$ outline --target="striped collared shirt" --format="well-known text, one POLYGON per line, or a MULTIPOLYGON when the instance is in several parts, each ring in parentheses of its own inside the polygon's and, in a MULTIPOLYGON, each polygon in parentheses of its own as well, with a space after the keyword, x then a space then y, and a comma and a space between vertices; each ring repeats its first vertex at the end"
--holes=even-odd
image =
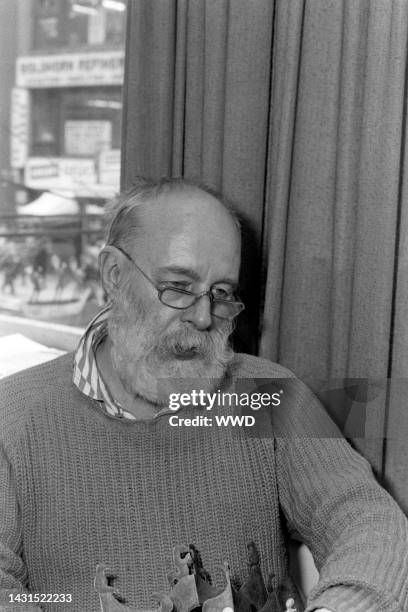
POLYGON ((135 421, 136 417, 132 414, 121 407, 120 404, 113 399, 98 369, 95 355, 97 347, 107 337, 107 320, 110 307, 106 307, 92 320, 81 339, 74 356, 74 361, 73 382, 83 394, 99 402, 102 409, 112 417, 135 421))

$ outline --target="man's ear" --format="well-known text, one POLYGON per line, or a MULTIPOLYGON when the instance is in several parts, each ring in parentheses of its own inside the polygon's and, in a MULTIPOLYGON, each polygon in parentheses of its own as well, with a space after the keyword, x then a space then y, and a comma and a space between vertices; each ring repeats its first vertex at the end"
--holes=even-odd
POLYGON ((121 265, 119 252, 112 246, 105 246, 101 251, 99 255, 99 268, 102 287, 109 301, 112 299, 113 295, 117 292, 120 280, 123 273, 121 265))

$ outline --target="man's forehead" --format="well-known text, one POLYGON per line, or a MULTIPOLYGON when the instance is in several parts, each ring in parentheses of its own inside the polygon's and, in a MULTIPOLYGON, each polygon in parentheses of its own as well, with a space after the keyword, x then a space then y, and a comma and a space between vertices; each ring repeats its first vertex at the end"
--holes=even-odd
POLYGON ((152 266, 161 267, 168 265, 186 267, 202 271, 217 266, 229 273, 231 277, 236 276, 240 258, 240 241, 239 232, 230 214, 220 202, 204 192, 184 190, 180 193, 164 194, 155 200, 142 202, 138 207, 138 220, 139 230, 135 236, 135 242, 132 252, 135 257, 147 259, 152 266))
POLYGON ((145 241, 153 239, 169 239, 174 235, 194 235, 205 232, 209 237, 213 236, 215 241, 218 237, 223 238, 223 242, 239 240, 239 232, 229 211, 214 197, 198 189, 190 188, 178 191, 160 194, 157 198, 139 202, 137 206, 137 216, 140 229, 139 236, 144 236, 145 241))
POLYGON ((213 196, 201 190, 201 189, 188 186, 170 191, 165 191, 156 197, 142 200, 137 204, 138 213, 146 220, 150 218, 155 220, 159 217, 163 217, 172 218, 177 217, 185 218, 200 219, 204 216, 214 214, 221 214, 227 217, 231 217, 229 213, 223 205, 213 196))

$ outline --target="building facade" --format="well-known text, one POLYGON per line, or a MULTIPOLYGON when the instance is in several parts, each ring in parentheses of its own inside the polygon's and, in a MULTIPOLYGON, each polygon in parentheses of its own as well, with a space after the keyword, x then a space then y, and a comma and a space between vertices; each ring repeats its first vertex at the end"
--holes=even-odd
POLYGON ((14 85, 11 91, 10 140, 10 167, 20 183, 31 189, 46 190, 84 200, 103 200, 111 197, 119 190, 122 92, 124 59, 126 7, 124 0, 17 0, 17 50, 14 85))

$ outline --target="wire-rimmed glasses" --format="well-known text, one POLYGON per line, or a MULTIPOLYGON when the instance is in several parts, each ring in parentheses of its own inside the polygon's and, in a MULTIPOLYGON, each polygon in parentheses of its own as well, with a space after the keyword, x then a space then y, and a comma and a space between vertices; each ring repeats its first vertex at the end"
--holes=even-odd
POLYGON ((128 259, 144 277, 158 292, 158 298, 162 304, 174 309, 185 310, 191 307, 199 301, 203 296, 208 296, 210 300, 212 316, 222 319, 232 320, 244 310, 245 306, 238 297, 232 294, 226 298, 221 298, 216 293, 219 289, 215 286, 210 287, 207 291, 197 294, 184 289, 169 286, 160 287, 143 271, 129 254, 121 247, 115 245, 113 246, 128 259))

